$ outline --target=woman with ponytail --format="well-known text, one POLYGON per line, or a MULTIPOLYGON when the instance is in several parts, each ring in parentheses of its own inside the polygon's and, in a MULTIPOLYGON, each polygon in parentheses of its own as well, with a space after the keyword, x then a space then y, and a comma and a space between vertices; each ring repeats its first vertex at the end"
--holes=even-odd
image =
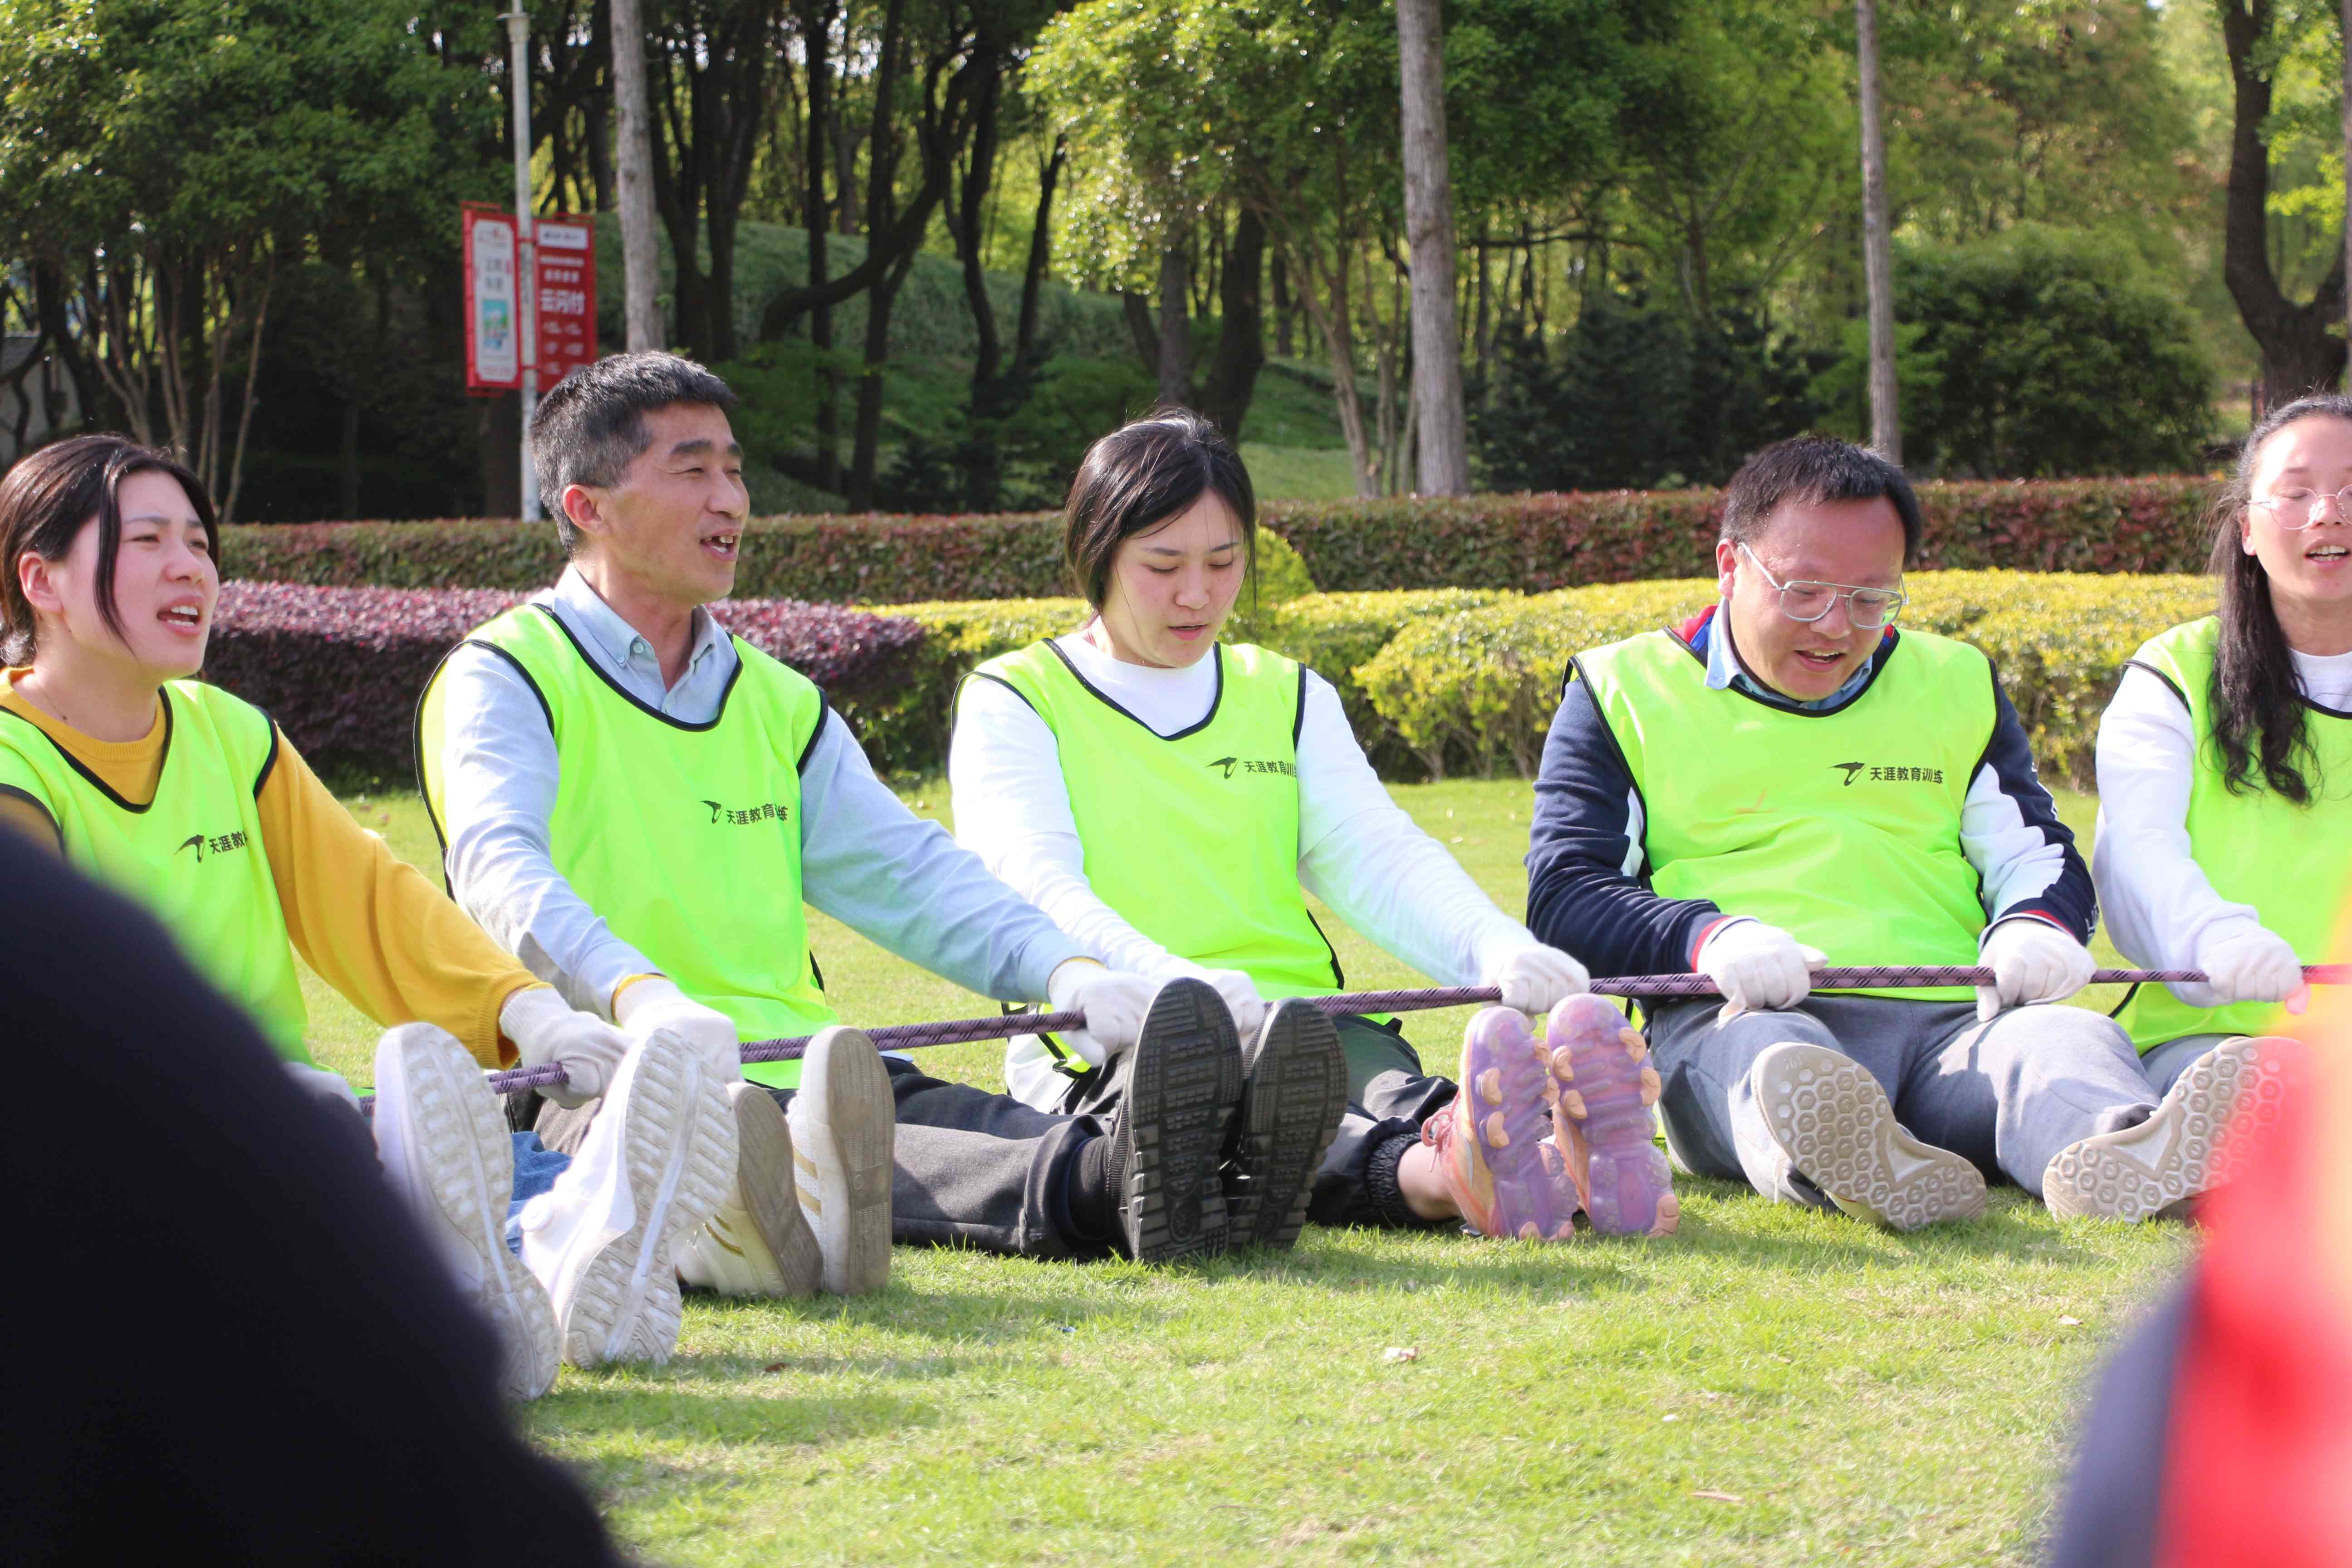
POLYGON ((2159 1093, 2189 1071, 2225 1070, 2243 1048, 2227 1044, 2273 1028, 2281 1007, 2300 1013, 2307 998, 2301 966, 2318 962, 2352 885, 2352 396, 2310 395, 2277 409, 2253 428, 2218 509, 2210 569, 2219 581, 2218 614, 2171 629, 2145 644, 2131 662, 2102 721, 2095 755, 2102 805, 2093 870, 2115 944, 2135 964, 2205 971, 2207 983, 2141 988, 2120 1015, 2159 1093))

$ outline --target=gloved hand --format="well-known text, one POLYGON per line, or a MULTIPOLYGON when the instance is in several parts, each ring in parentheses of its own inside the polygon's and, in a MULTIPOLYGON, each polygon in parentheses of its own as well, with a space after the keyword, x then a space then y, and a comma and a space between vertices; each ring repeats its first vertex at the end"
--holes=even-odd
POLYGON ((1801 944, 1790 932, 1749 918, 1742 918, 1719 924, 1700 946, 1694 967, 1713 980, 1727 1000, 1718 1015, 1718 1026, 1749 1011, 1786 1009, 1802 1000, 1811 992, 1811 969, 1826 964, 1826 955, 1819 950, 1801 944))
POLYGON ((1210 970, 1188 963, 1161 976, 1163 980, 1178 973, 1201 980, 1216 990, 1226 1005, 1240 1037, 1246 1041, 1255 1038, 1262 1026, 1268 1005, 1256 990, 1254 980, 1244 972, 1237 970, 1210 970))
POLYGON ((563 1084, 542 1086, 539 1092, 560 1106, 572 1108, 603 1096, 633 1043, 624 1032, 593 1015, 575 1011, 551 987, 533 986, 513 992, 499 1012, 500 1031, 516 1045, 523 1067, 534 1067, 561 1062, 568 1078, 563 1084))
POLYGON ((691 1000, 668 978, 656 974, 626 985, 614 999, 615 1021, 636 1043, 665 1028, 705 1056, 722 1082, 740 1081, 740 1040, 734 1022, 722 1013, 691 1000))
POLYGON ((2243 1002, 2284 1003, 2290 1013, 2301 1015, 2309 1004, 2309 988, 2304 980, 2301 959, 2289 943, 2270 930, 2258 926, 2200 945, 2197 964, 2209 977, 2205 985, 2181 988, 2201 994, 2196 1005, 2223 1005, 2243 1002))
POLYGON ((2087 984, 2097 965, 2088 949, 2066 932, 2036 918, 2020 917, 2000 921, 1986 934, 1980 947, 1980 963, 1995 971, 1995 985, 1977 988, 1979 1020, 1989 1020, 2006 1008, 2062 1001, 2087 984))
POLYGON ((321 1102, 347 1104, 354 1114, 361 1112, 357 1093, 347 1081, 338 1074, 308 1063, 286 1061, 282 1064, 299 1089, 308 1097, 321 1102))
POLYGON ((1563 950, 1538 943, 1528 943, 1504 950, 1489 960, 1483 976, 1484 984, 1500 989, 1500 1005, 1530 1015, 1545 1015, 1560 1001, 1589 989, 1590 975, 1586 968, 1563 950))
POLYGON ((1135 1044, 1159 986, 1154 981, 1135 973, 1110 970, 1092 959, 1071 959, 1059 965, 1048 979, 1048 1004, 1053 1012, 1077 1011, 1087 1016, 1087 1027, 1062 1034, 1062 1041, 1092 1067, 1100 1068, 1112 1057, 1135 1044))

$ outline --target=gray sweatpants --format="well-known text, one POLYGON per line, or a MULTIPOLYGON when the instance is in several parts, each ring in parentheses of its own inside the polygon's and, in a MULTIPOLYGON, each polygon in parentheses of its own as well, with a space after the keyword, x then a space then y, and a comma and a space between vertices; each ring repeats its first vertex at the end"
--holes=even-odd
POLYGON ((2200 1034, 2174 1039, 2154 1047, 2143 1054, 2140 1059, 2142 1068, 2156 1093, 2161 1098, 2193 1063, 2228 1040, 2243 1037, 2231 1034, 2200 1034))
POLYGON ((1969 1159, 1990 1179, 2002 1175, 2039 1197, 2043 1171, 2056 1152, 2084 1138, 2137 1125, 2158 1101, 2126 1035, 2112 1020, 2086 1009, 2054 1005, 2015 1008, 1979 1025, 1971 1004, 1832 994, 1811 995, 1792 1010, 1746 1014, 1717 1028, 1718 1001, 1664 1004, 1651 1016, 1650 1037, 1654 1063, 1664 1080, 1662 1107, 1670 1153, 1695 1173, 1747 1182, 1775 1201, 1827 1206, 1819 1190, 1790 1169, 1756 1102, 1749 1069, 1765 1049, 1782 1042, 1805 1042, 1838 1050, 1868 1069, 1888 1097, 1899 1123, 1916 1138, 1969 1159))

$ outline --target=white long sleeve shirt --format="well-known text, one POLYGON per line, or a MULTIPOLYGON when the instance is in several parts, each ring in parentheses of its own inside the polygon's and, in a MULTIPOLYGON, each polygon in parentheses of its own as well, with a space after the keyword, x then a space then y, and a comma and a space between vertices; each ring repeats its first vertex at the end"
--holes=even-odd
MULTIPOLYGON (((2135 965, 2156 968, 2199 968, 2199 953, 2211 943, 2261 929, 2254 908, 2221 898, 2193 857, 2186 820, 2195 771, 2197 742, 2189 709, 2167 683, 2147 668, 2128 667, 2101 721, 2095 755, 2101 805, 2091 868, 2114 945, 2135 965)), ((2352 655, 2319 656, 2292 654, 2306 698, 2336 711, 2352 710, 2352 655)), ((2176 995, 2189 1005, 2210 1005, 2212 1000, 2202 986, 2173 986, 2176 995)))
MULTIPOLYGON (((1450 855, 1389 797, 1355 738, 1335 689, 1309 671, 1297 749, 1300 881, 1364 936, 1441 984, 1476 984, 1508 951, 1535 942, 1523 924, 1504 914, 1450 855)), ((1167 979, 1201 971, 1138 931, 1094 892, 1084 873, 1084 856, 1051 729, 1022 699, 994 681, 972 680, 961 690, 948 763, 958 841, 1018 893, 1045 911, 1079 946, 1114 967, 1167 979)), ((1202 721, 1215 698, 1215 671, 1210 659, 1177 670, 1124 663, 1099 650, 1081 632, 1055 641, 1084 678, 1156 733, 1170 736, 1202 721)), ((1060 1090, 1041 1047, 1023 1040, 1008 1055, 1008 1084, 1014 1095, 1037 1105, 1058 1100, 1060 1090)))

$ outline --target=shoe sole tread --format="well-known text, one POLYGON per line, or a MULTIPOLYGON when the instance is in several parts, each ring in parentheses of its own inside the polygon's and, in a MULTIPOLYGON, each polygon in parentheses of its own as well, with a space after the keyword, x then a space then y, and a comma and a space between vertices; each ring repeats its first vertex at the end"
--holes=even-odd
POLYGON ((1976 1218, 1985 1211, 1986 1187, 1981 1173, 1962 1157, 1921 1142, 1903 1131, 1875 1079, 1863 1066, 1826 1047, 1802 1045, 1781 1048, 1769 1061, 1759 1060, 1758 1105, 1797 1170, 1849 1214, 1857 1210, 1893 1229, 1906 1232, 1942 1221, 1976 1218))

